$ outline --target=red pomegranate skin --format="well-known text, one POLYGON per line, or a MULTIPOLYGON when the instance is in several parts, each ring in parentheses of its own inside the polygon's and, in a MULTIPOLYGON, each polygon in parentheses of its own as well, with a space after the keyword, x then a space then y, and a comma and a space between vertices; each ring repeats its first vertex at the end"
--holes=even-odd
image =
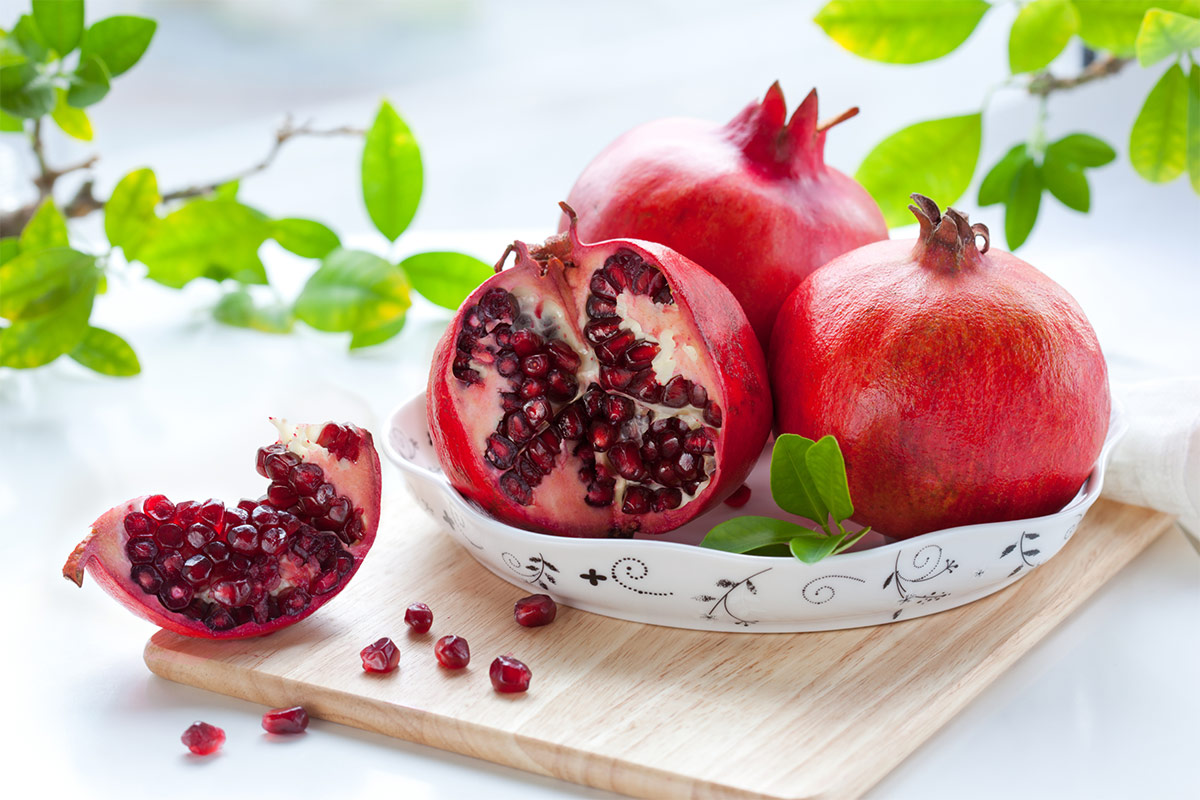
POLYGON ((921 239, 873 243, 837 258, 808 277, 786 301, 775 326, 770 368, 776 407, 776 430, 810 437, 836 436, 844 454, 856 521, 897 539, 962 525, 1038 517, 1059 511, 1080 489, 1100 452, 1109 425, 1110 399, 1105 361, 1093 330, 1074 298, 1044 274, 1011 253, 974 245, 984 226, 972 227, 952 208, 939 221, 936 205, 929 201, 921 239))
MULTIPOLYGON (((836 256, 889 235, 878 205, 856 181, 824 163, 825 130, 819 129, 817 92, 812 90, 787 123, 784 95, 778 83, 772 85, 761 103, 753 102, 727 125, 687 118, 664 119, 640 125, 616 139, 585 168, 566 201, 580 214, 580 236, 589 241, 626 237, 658 242, 686 256, 720 279, 741 303, 765 351, 768 347, 774 320, 783 301, 806 275, 836 256)), ((565 216, 559 230, 567 229, 565 216)))

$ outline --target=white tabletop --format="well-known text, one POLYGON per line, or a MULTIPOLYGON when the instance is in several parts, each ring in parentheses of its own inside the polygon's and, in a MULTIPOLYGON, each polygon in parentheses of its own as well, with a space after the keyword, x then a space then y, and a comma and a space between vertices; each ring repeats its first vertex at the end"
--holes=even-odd
MULTIPOLYGON (((96 308, 96 322, 125 334, 139 352, 144 375, 126 382, 98 378, 64 362, 34 373, 0 373, 0 560, 3 564, 6 713, 0 732, 6 785, 42 797, 50 786, 81 797, 180 796, 479 798, 600 798, 612 795, 318 720, 296 740, 270 742, 258 726, 263 707, 163 681, 146 671, 140 650, 153 629, 109 600, 92 581, 79 591, 58 576, 66 555, 103 509, 144 492, 233 499, 260 491, 250 465, 254 449, 273 435, 264 418, 353 418, 377 430, 392 407, 424 386, 432 345, 450 315, 418 303, 402 336, 378 348, 348 356, 343 339, 306 330, 281 338, 218 327, 207 316, 216 289, 198 285, 180 293, 116 278, 96 308), (230 738, 217 757, 199 760, 184 753, 178 735, 196 718, 222 726, 230 738)), ((154 164, 164 187, 234 171, 255 159, 283 109, 311 113, 330 124, 365 121, 380 94, 389 94, 425 146, 427 193, 413 230, 392 255, 450 246, 493 260, 511 235, 542 238, 578 169, 614 134, 639 121, 673 113, 725 119, 779 76, 793 103, 816 81, 828 112, 858 102, 865 112, 830 136, 830 162, 848 170, 884 132, 914 120, 970 110, 979 88, 1002 78, 1007 8, 991 12, 966 51, 938 64, 907 68, 875 66, 842 53, 807 22, 812 4, 755 3, 733 15, 714 7, 686 16, 677 4, 616 3, 561 52, 561 30, 579 31, 582 14, 553 3, 447 5, 451 19, 423 17, 412 6, 359 3, 324 27, 321 7, 302 4, 285 19, 273 3, 254 3, 223 28, 179 3, 89 3, 149 13, 164 20, 152 54, 96 110, 101 192, 129 168, 154 164), (358 35, 367 54, 338 65, 313 31, 336 53, 350 53, 358 35), (947 92, 938 81, 966 84, 947 92)), ((1173 528, 870 792, 873 798, 1167 798, 1200 796, 1194 752, 1200 737, 1200 559, 1183 534, 1173 528)), ((1182 182, 1154 187, 1135 177, 1124 154, 1130 120, 1156 75, 1133 69, 1102 91, 1084 90, 1055 102, 1052 135, 1089 129, 1117 144, 1121 161, 1094 174, 1092 214, 1079 216, 1049 200, 1023 256, 1066 286, 1089 312, 1118 381, 1200 372, 1200 276, 1195 249, 1200 203, 1182 182)), ((244 185, 243 198, 277 215, 304 214, 328 221, 352 242, 385 253, 382 240, 371 236, 356 191, 356 144, 297 142, 273 172, 244 185)), ((988 118, 983 158, 990 163, 1025 133, 1033 114, 1028 102, 1003 97, 988 118)), ((262 255, 286 295, 310 266, 268 245, 262 255)), ((997 209, 975 210, 969 196, 961 205, 977 220, 1003 228, 997 209)), ((55 143, 50 156, 63 162, 91 149, 55 143)), ((5 167, 24 164, 16 150, 0 150, 5 167)), ((77 230, 81 242, 98 234, 91 219, 77 230)))

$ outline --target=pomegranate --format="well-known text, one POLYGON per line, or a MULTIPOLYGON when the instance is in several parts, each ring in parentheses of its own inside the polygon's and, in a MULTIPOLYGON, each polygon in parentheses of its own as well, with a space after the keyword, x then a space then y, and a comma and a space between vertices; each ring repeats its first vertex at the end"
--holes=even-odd
POLYGON ((662 243, 693 260, 724 282, 742 305, 762 345, 767 350, 774 320, 783 300, 805 276, 834 257, 864 244, 887 238, 887 228, 876 203, 857 182, 824 163, 825 130, 857 113, 857 108, 819 125, 817 92, 814 88, 785 124, 786 104, 778 82, 770 87, 761 103, 752 102, 726 126, 695 119, 663 119, 639 126, 619 137, 588 165, 569 194, 568 201, 582 216, 578 235, 589 240, 630 237, 662 243))
POLYGON ((440 462, 452 485, 499 520, 530 530, 570 536, 628 536, 672 530, 722 500, 742 484, 769 435, 771 408, 763 353, 739 305, 720 282, 688 260, 661 245, 624 239, 584 245, 573 227, 534 249, 519 241, 509 247, 492 276, 467 299, 437 346, 429 382, 427 417, 440 462), (508 253, 516 251, 516 265, 503 271, 508 253))
POLYGON ((778 430, 814 438, 834 434, 844 454, 856 521, 898 539, 959 525, 1036 517, 1057 511, 1079 491, 1100 451, 1109 424, 1110 400, 1105 362, 1093 330, 1074 299, 1048 277, 1014 255, 990 247, 987 228, 951 208, 943 216, 933 200, 913 194, 920 233, 918 240, 873 243, 837 258, 807 278, 784 304, 775 326, 771 362, 778 430))
POLYGON ((226 735, 223 729, 201 721, 197 721, 187 728, 181 736, 182 743, 195 755, 206 756, 216 752, 225 741, 226 735))
POLYGON ((180 634, 208 638, 240 638, 272 632, 309 616, 346 586, 374 541, 380 512, 380 463, 369 432, 349 424, 292 425, 274 420, 280 434, 278 442, 257 450, 257 470, 271 481, 265 497, 228 507, 214 499, 174 503, 162 495, 135 498, 108 511, 93 523, 90 534, 73 550, 63 569, 63 575, 82 587, 85 567, 106 591, 135 613, 160 626, 180 634))

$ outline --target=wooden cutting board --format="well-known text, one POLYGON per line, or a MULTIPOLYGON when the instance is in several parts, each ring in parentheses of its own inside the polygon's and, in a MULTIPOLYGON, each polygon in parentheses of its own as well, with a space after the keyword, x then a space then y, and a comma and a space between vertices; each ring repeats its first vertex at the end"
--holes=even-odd
POLYGON ((932 616, 876 627, 819 633, 763 634, 700 632, 637 624, 562 607, 552 626, 524 630, 512 620, 512 604, 526 592, 500 580, 477 564, 404 494, 385 499, 384 525, 372 554, 350 587, 320 613, 291 628, 261 639, 227 642, 188 639, 162 630, 150 639, 144 657, 151 670, 165 678, 275 707, 302 704, 314 716, 603 789, 645 798, 854 798, 865 792, 1173 523, 1170 516, 1101 499, 1060 554, 996 596, 932 616), (532 668, 532 686, 525 695, 498 695, 491 689, 487 668, 494 657, 509 652, 532 668), (385 677, 362 673, 357 651, 386 634, 402 648, 401 669, 385 677), (468 670, 453 674, 437 667, 432 642, 450 632, 468 638, 473 660, 468 670), (434 609, 434 629, 427 635, 406 635, 403 609, 418 600, 434 609))

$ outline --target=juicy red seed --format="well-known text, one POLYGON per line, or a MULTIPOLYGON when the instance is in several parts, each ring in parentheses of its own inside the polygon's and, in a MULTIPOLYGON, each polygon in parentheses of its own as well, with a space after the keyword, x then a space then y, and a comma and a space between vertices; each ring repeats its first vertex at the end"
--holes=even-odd
POLYGON ((577 440, 583 435, 586 423, 584 411, 580 406, 574 404, 564 409, 555 419, 555 428, 562 439, 567 440, 577 440))
POLYGON ((156 594, 162 586, 163 578, 153 566, 146 564, 133 565, 131 572, 131 580, 141 588, 146 594, 156 594))
POLYGON ((197 515, 198 521, 203 523, 216 530, 219 530, 223 521, 225 508, 221 501, 213 499, 209 499, 198 508, 197 515))
POLYGON ((679 376, 675 376, 665 385, 662 400, 662 404, 673 408, 681 408, 690 401, 690 396, 692 387, 691 382, 679 376))
POLYGON ((526 357, 522 360, 521 367, 523 373, 530 376, 537 377, 544 375, 549 371, 550 365, 550 360, 549 356, 543 353, 538 353, 526 357))
POLYGON ((605 277, 601 271, 598 271, 593 274, 589 285, 590 291, 594 294, 604 298, 615 299, 618 291, 605 277))
POLYGON ((235 572, 245 572, 251 564, 250 560, 246 555, 238 553, 234 553, 230 556, 229 563, 231 569, 235 572))
POLYGON ((211 754, 221 747, 226 738, 225 732, 220 728, 201 721, 197 721, 187 728, 181 737, 181 741, 193 754, 202 756, 211 754))
POLYGON ((383 637, 363 649, 360 653, 363 670, 370 673, 388 673, 396 669, 400 658, 399 650, 390 638, 383 637))
POLYGON ((677 458, 682 451, 682 442, 677 434, 669 433, 659 440, 659 450, 662 458, 668 460, 673 460, 677 458))
POLYGON ((578 385, 574 378, 559 370, 551 370, 546 377, 547 393, 556 400, 567 400, 572 398, 577 391, 578 385))
POLYGON ((478 305, 467 308, 463 313, 463 322, 464 326, 475 331, 481 335, 485 329, 485 322, 483 313, 478 305))
POLYGON ((545 343, 541 336, 531 330, 516 330, 512 335, 512 348, 518 356, 523 359, 529 356, 542 351, 545 347, 545 343))
POLYGON ((522 383, 518 393, 522 399, 527 400, 543 396, 546 392, 547 386, 546 381, 535 377, 526 377, 522 383))
POLYGON ((658 354, 660 349, 658 345, 651 342, 639 341, 628 348, 622 355, 622 363, 626 366, 640 370, 648 367, 658 354))
POLYGON ((429 606, 423 603, 413 603, 406 609, 405 614, 404 621, 414 632, 423 634, 429 631, 432 625, 433 619, 433 615, 429 606))
POLYGON ((229 558, 230 552, 227 542, 215 541, 201 548, 201 552, 208 556, 214 563, 221 563, 225 561, 229 558))
MULTIPOLYGON (((252 553, 259 548, 260 539, 258 530, 253 525, 238 525, 228 532, 227 537, 229 546, 235 550, 244 553, 252 553)), ((275 530, 283 530, 276 527, 275 530)))
POLYGON ((163 495, 155 495, 146 499, 143 505, 143 511, 151 518, 159 523, 168 521, 173 518, 175 511, 175 505, 167 498, 163 495))
POLYGON ((707 429, 697 429, 686 434, 684 441, 684 450, 690 453, 697 454, 714 453, 715 449, 707 429))
POLYGON ((180 526, 174 523, 164 523, 158 527, 154 534, 154 538, 161 549, 176 549, 183 545, 185 538, 183 530, 180 526))
POLYGON ((524 400, 518 392, 500 392, 501 403, 501 407, 504 412, 509 412, 519 410, 522 405, 524 400))
POLYGON ((179 611, 187 607, 192 600, 194 592, 191 586, 180 580, 172 579, 164 584, 159 591, 160 602, 170 611, 179 611))
POLYGON ((267 496, 268 502, 277 508, 288 508, 295 504, 299 498, 298 493, 289 484, 278 482, 274 482, 268 487, 267 496))
POLYGON ((554 431, 548 430, 542 433, 538 438, 539 443, 544 446, 549 453, 556 454, 560 452, 561 448, 561 441, 554 431))
POLYGON ((554 454, 543 440, 544 436, 531 443, 527 449, 525 454, 536 466, 543 475, 549 474, 554 462, 554 454))
POLYGON ((632 331, 624 330, 610 338, 595 348, 596 357, 602 364, 613 366, 617 364, 618 360, 638 339, 632 331))
POLYGON ((696 457, 692 454, 685 452, 679 456, 675 463, 675 469, 682 479, 686 481, 694 480, 697 476, 697 464, 696 457))
POLYGON ((261 552, 267 555, 274 555, 280 552, 286 544, 286 530, 277 526, 273 526, 262 531, 259 536, 259 548, 261 552))
POLYGON ((630 383, 634 376, 633 372, 626 369, 614 367, 602 366, 600 369, 600 381, 601 385, 608 389, 621 390, 625 389, 630 383))
POLYGON ((510 470, 501 476, 500 483, 501 488, 509 498, 521 505, 530 505, 532 501, 532 492, 526 481, 515 471, 510 470))
POLYGON ((492 329, 491 334, 499 348, 507 348, 511 347, 512 335, 511 325, 506 324, 498 324, 492 329))
POLYGON ((439 664, 445 669, 463 669, 469 664, 470 658, 469 646, 467 640, 456 635, 442 636, 435 644, 434 649, 435 656, 439 664))
POLYGON ((335 564, 335 570, 341 577, 348 573, 355 563, 354 557, 348 553, 342 552, 337 558, 335 564))
MULTIPOLYGON (((606 263, 604 274, 607 279, 619 292, 629 290, 632 286, 632 282, 630 272, 620 262, 612 263, 606 263)), ((625 264, 630 263, 626 260, 625 264)))
POLYGON ((657 482, 666 486, 678 486, 680 482, 679 477, 669 462, 665 461, 661 461, 654 466, 652 471, 654 478, 657 482))
POLYGON ((644 463, 655 463, 659 458, 659 454, 657 442, 652 439, 647 439, 642 446, 639 451, 644 463))
POLYGON ((297 706, 290 708, 273 709, 263 715, 261 724, 264 730, 272 734, 297 734, 305 731, 309 723, 309 715, 303 707, 297 706))
POLYGON ((199 549, 216 538, 216 531, 204 523, 197 522, 189 526, 185 532, 185 538, 189 546, 199 549))
POLYGON ((499 288, 493 288, 486 293, 481 300, 480 307, 482 313, 490 319, 512 322, 518 314, 518 306, 515 298, 506 290, 499 288))
POLYGON ((224 531, 241 524, 245 524, 249 522, 250 516, 244 509, 236 508, 226 509, 223 520, 224 531))
POLYGON ((622 512, 626 514, 646 514, 651 510, 653 498, 651 491, 639 485, 631 485, 626 488, 623 499, 622 512))
POLYGON ((523 692, 528 689, 532 673, 526 665, 511 656, 499 656, 491 664, 489 670, 489 676, 495 690, 500 693, 516 693, 523 692))
POLYGON ((321 573, 310 582, 309 589, 314 595, 324 594, 336 587, 341 576, 333 569, 321 573))
MULTIPOLYGON (((362 437, 359 431, 349 426, 327 423, 322 430, 317 440, 317 444, 324 448, 338 458, 357 463, 362 437)), ((295 463, 299 463, 299 457, 296 457, 295 463)))
POLYGON ((295 490, 302 495, 312 495, 319 487, 323 481, 324 477, 322 468, 316 464, 302 463, 293 468, 289 477, 289 481, 295 490))
POLYGON ((690 397, 690 401, 693 406, 697 408, 704 408, 708 402, 707 392, 704 386, 697 384, 693 384, 691 388, 690 397))
POLYGON ((250 514, 251 522, 258 527, 266 527, 278 524, 279 518, 277 510, 267 505, 255 505, 250 514))
POLYGON ((636 443, 628 441, 622 441, 614 444, 609 453, 609 461, 620 475, 629 480, 642 480, 645 476, 646 472, 636 443))
POLYGON ((268 456, 265 462, 266 477, 274 481, 280 481, 285 480, 294 466, 299 463, 299 459, 293 454, 289 452, 283 452, 268 456))
POLYGON ((520 360, 516 355, 510 351, 505 351, 500 354, 495 363, 495 366, 500 375, 504 377, 510 377, 516 375, 520 370, 521 365, 520 360))
POLYGON ((529 486, 534 487, 540 484, 544 473, 531 458, 527 452, 519 458, 516 466, 516 470, 529 486))
POLYGON ((464 358, 461 362, 456 359, 452 368, 452 372, 456 378, 466 384, 472 385, 480 381, 480 377, 478 372, 469 368, 469 362, 464 358))
POLYGON ((159 549, 153 538, 146 536, 140 536, 129 539, 125 547, 126 554, 132 564, 151 563, 158 554, 159 549))
POLYGON ((211 588, 212 598, 223 606, 230 608, 244 605, 250 596, 252 588, 249 580, 241 578, 234 580, 226 580, 215 583, 211 588))
POLYGON ((238 624, 236 619, 230 611, 219 606, 214 606, 210 611, 204 620, 205 625, 214 630, 221 631, 228 630, 234 627, 238 624))
POLYGON ((615 395, 610 395, 605 398, 603 412, 608 421, 615 425, 633 418, 635 412, 635 408, 633 402, 626 398, 615 395))
POLYGON ((531 400, 524 407, 524 413, 531 423, 536 426, 549 419, 553 412, 551 404, 544 398, 539 397, 531 400))
POLYGON ((711 402, 705 407, 704 414, 704 419, 711 425, 717 428, 721 427, 722 423, 722 412, 720 407, 716 402, 711 402))
POLYGON ((627 392, 647 403, 656 404, 661 402, 663 395, 663 387, 657 382, 656 377, 652 369, 647 368, 635 375, 626 389, 627 392))
POLYGON ((593 483, 588 488, 584 499, 586 504, 596 507, 602 507, 610 505, 614 501, 615 493, 613 486, 597 483, 593 483))
POLYGON ((281 443, 277 443, 272 445, 258 448, 256 455, 256 469, 260 475, 267 477, 265 462, 269 456, 283 452, 286 448, 281 443))
POLYGON ((308 606, 311 600, 310 595, 303 589, 295 586, 293 589, 280 595, 278 599, 280 607, 281 613, 291 616, 298 614, 308 606))
POLYGON ((205 555, 198 554, 191 557, 184 562, 181 572, 186 581, 194 586, 204 583, 209 577, 213 569, 213 561, 205 555))
POLYGON ((165 576, 170 578, 179 576, 184 562, 182 554, 178 551, 172 550, 173 551, 160 552, 154 563, 159 572, 165 576))
POLYGON ((156 526, 153 520, 144 513, 135 511, 126 515, 124 519, 124 526, 127 533, 131 536, 145 536, 154 532, 156 526))
POLYGON ((655 270, 652 278, 645 292, 653 297, 660 293, 664 288, 668 288, 667 280, 664 274, 655 270))
POLYGON ((723 503, 733 508, 741 508, 748 502, 751 496, 751 490, 747 485, 743 484, 731 495, 723 503))
POLYGON ((518 450, 518 446, 507 438, 498 434, 494 434, 488 437, 488 446, 484 456, 491 465, 500 470, 505 470, 511 467, 515 460, 518 450))
POLYGON ((604 401, 607 395, 598 388, 592 386, 584 395, 582 399, 584 410, 588 416, 594 418, 599 416, 603 413, 604 401))
POLYGON ((180 527, 185 528, 189 525, 196 522, 199 504, 194 501, 185 501, 176 505, 176 512, 174 520, 180 527))
POLYGON ((571 372, 578 368, 581 362, 580 356, 569 346, 563 342, 555 340, 548 343, 548 350, 556 365, 562 369, 571 372))
POLYGON ((589 318, 594 319, 599 319, 616 317, 617 313, 615 300, 611 298, 605 298, 594 294, 587 299, 585 310, 589 318))
POLYGON ((664 488, 655 493, 653 504, 653 510, 657 512, 678 508, 682 501, 682 494, 680 490, 676 488, 664 488))
POLYGON ((598 345, 618 332, 620 328, 620 322, 619 318, 611 318, 602 320, 596 320, 587 324, 584 329, 584 335, 586 340, 593 345, 598 345))
POLYGON ((458 350, 468 354, 472 352, 477 344, 476 337, 468 331, 464 330, 459 336, 456 343, 458 350))
POLYGON ((557 613, 557 605, 551 597, 545 594, 538 594, 528 596, 517 601, 514 607, 514 616, 517 623, 524 627, 539 627, 553 622, 557 613))
POLYGON ((613 426, 601 421, 594 421, 591 426, 589 433, 589 439, 594 450, 600 452, 604 452, 608 450, 615 441, 617 433, 613 426))
POLYGON ((260 505, 256 501, 245 499, 238 502, 237 508, 241 509, 249 514, 251 514, 260 505))
POLYGON ((535 431, 528 418, 522 412, 513 412, 506 416, 504 420, 504 431, 508 438, 519 444, 523 444, 533 435, 535 431))

